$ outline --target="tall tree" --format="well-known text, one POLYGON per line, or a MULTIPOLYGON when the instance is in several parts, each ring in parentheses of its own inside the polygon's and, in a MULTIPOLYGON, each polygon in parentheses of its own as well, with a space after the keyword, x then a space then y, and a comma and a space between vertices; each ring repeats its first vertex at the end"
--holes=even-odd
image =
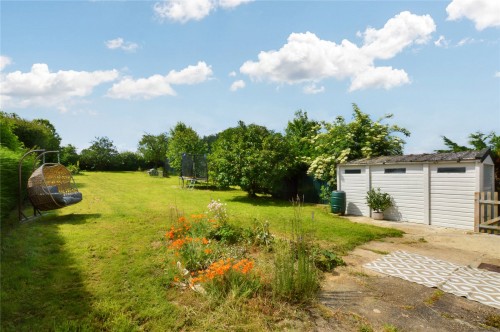
POLYGON ((289 152, 290 147, 281 134, 269 130, 265 127, 253 124, 247 125, 241 120, 237 127, 227 129, 220 133, 213 146, 213 150, 209 158, 209 162, 211 177, 219 187, 226 187, 233 185, 237 185, 253 197, 258 193, 270 193, 275 183, 282 178, 293 161, 289 152))
POLYGON ((0 118, 9 123, 13 133, 17 136, 20 142, 22 142, 25 147, 29 149, 38 148, 55 151, 59 150, 61 139, 55 128, 48 120, 42 119, 37 119, 30 121, 19 117, 17 114, 13 113, 9 114, 4 112, 0 112, 0 118))
POLYGON ((402 155, 405 142, 399 135, 409 136, 410 132, 404 128, 395 125, 383 124, 382 121, 392 118, 392 114, 386 115, 377 121, 373 121, 368 114, 363 113, 356 104, 353 104, 353 120, 349 123, 342 117, 338 116, 333 123, 322 122, 322 129, 317 135, 310 137, 310 144, 314 146, 314 156, 306 158, 310 165, 308 173, 320 180, 327 181, 331 186, 336 186, 336 165, 349 160, 387 155, 402 155))
POLYGON ((207 147, 195 130, 181 122, 178 122, 174 128, 171 128, 169 133, 170 138, 167 151, 167 155, 171 167, 177 170, 181 170, 182 156, 183 153, 189 154, 202 155, 207 153, 207 147))
POLYGON ((66 146, 61 147, 60 152, 60 160, 63 165, 76 165, 79 159, 79 156, 77 152, 76 147, 70 144, 66 146))
POLYGON ((142 137, 138 144, 138 150, 143 156, 146 162, 152 162, 156 167, 163 164, 167 154, 169 139, 167 133, 163 133, 158 135, 152 135, 145 133, 142 137))
POLYGON ((112 141, 107 137, 96 137, 94 141, 91 142, 91 146, 87 149, 82 150, 80 157, 80 167, 83 169, 99 171, 110 170, 114 167, 117 161, 118 152, 112 141))

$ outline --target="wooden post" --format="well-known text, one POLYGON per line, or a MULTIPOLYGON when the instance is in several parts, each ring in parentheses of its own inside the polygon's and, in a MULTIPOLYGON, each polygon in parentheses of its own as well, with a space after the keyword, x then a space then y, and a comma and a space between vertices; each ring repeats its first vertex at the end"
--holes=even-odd
POLYGON ((474 197, 475 195, 474 206, 474 232, 479 232, 480 214, 480 203, 479 205, 480 194, 479 192, 475 192, 474 197))
MULTIPOLYGON (((493 209, 493 219, 499 218, 498 217, 498 205, 494 204, 492 205, 493 209)), ((499 193, 495 192, 493 194, 493 200, 496 202, 498 202, 498 194, 499 193)), ((491 232, 493 234, 495 234, 495 230, 492 229, 491 232)), ((500 226, 500 223, 497 224, 500 226)), ((494 225, 495 224, 491 225, 494 226, 494 225)))

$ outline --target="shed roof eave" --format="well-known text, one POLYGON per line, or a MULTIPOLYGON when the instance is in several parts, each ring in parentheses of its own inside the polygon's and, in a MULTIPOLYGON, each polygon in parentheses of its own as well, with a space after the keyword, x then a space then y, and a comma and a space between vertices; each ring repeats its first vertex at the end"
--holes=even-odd
POLYGON ((459 162, 483 162, 489 156, 491 156, 491 151, 487 149, 476 151, 449 152, 445 153, 423 154, 392 156, 383 156, 371 158, 367 158, 359 159, 339 164, 343 166, 346 165, 358 166, 365 165, 387 165, 394 164, 392 165, 411 164, 421 164, 426 163, 430 164, 459 162))

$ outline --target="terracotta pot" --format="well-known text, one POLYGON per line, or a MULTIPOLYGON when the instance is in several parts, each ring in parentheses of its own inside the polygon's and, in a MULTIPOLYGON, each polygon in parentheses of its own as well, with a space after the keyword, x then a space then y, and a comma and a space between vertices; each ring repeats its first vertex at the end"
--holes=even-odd
POLYGON ((372 214, 372 218, 375 220, 382 220, 384 219, 384 215, 383 212, 379 212, 373 211, 372 214))

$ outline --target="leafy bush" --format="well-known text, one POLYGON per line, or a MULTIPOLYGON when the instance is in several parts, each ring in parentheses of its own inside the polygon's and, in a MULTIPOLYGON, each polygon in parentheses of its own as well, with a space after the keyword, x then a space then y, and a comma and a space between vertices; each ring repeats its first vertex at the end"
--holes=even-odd
POLYGON ((227 223, 225 223, 214 229, 209 233, 209 238, 222 242, 226 244, 235 244, 239 242, 243 239, 243 228, 227 223))
POLYGON ((336 267, 345 265, 343 259, 336 254, 328 250, 319 248, 320 247, 314 247, 314 265, 320 270, 324 272, 328 272, 332 271, 336 267))
MULTIPOLYGON (((19 185, 18 178, 18 164, 23 154, 23 151, 16 152, 0 146, 0 179, 1 183, 0 192, 0 207, 2 219, 8 215, 16 207, 18 200, 18 189, 19 185)), ((32 170, 32 159, 27 158, 22 165, 22 176, 23 180, 22 189, 22 198, 26 197, 26 184, 32 170)))
POLYGON ((268 221, 263 222, 259 222, 255 219, 253 227, 249 232, 250 236, 249 237, 251 244, 259 246, 264 246, 271 249, 274 242, 274 237, 271 233, 269 228, 270 226, 268 221))
POLYGON ((71 164, 65 167, 69 170, 68 171, 73 175, 77 175, 80 174, 80 169, 78 164, 75 165, 71 164))
POLYGON ((366 199, 367 203, 368 206, 373 210, 377 212, 382 212, 388 208, 392 206, 392 200, 391 196, 387 193, 381 192, 381 189, 379 188, 376 190, 372 188, 367 193, 366 199))

